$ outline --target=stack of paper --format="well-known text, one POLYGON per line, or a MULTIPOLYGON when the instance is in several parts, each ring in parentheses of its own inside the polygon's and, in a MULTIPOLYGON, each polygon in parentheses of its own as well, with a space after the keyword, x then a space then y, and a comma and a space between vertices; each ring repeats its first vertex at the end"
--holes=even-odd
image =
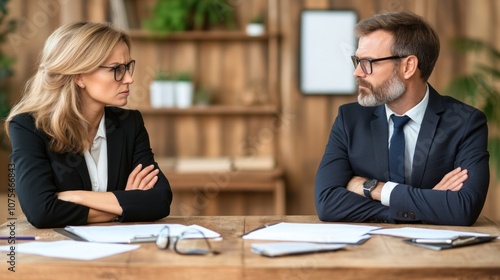
POLYGON ((369 238, 369 232, 379 228, 374 226, 340 224, 334 224, 324 223, 320 224, 306 223, 291 223, 283 222, 248 232, 248 233, 242 236, 244 239, 263 240, 288 241, 313 242, 318 243, 356 244, 360 244, 369 238))
POLYGON ((64 229, 82 238, 87 241, 93 242, 114 243, 129 243, 140 242, 143 240, 154 241, 161 230, 166 226, 168 226, 170 230, 170 236, 178 236, 185 231, 192 228, 196 229, 202 232, 206 238, 219 238, 220 234, 216 232, 200 226, 196 225, 187 226, 178 224, 139 224, 135 225, 98 226, 69 226, 64 229))

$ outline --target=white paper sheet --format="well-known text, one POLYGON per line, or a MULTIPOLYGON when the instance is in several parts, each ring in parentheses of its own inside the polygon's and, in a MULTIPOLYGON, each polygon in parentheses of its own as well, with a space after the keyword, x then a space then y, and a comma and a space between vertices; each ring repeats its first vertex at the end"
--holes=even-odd
POLYGON ((299 254, 310 253, 322 252, 327 251, 334 251, 339 250, 347 246, 343 244, 326 244, 303 242, 273 242, 271 243, 256 243, 252 244, 251 250, 253 253, 265 256, 272 257, 299 254))
MULTIPOLYGON (((162 229, 167 225, 170 229, 170 236, 178 236, 185 231, 192 228, 199 230, 204 234, 206 238, 216 238, 220 237, 220 234, 216 232, 200 226, 196 225, 187 226, 179 224, 139 224, 135 225, 127 225, 105 226, 69 226, 64 229, 79 236, 87 241, 107 243, 132 243, 135 238, 140 237, 157 236, 162 229)), ((192 237, 196 238, 200 238, 200 234, 192 237)))
POLYGON ((413 238, 452 238, 456 236, 487 236, 487 234, 477 233, 473 232, 455 231, 451 230, 429 229, 424 228, 408 227, 404 227, 400 228, 380 229, 370 232, 370 234, 389 235, 398 237, 413 238))
POLYGON ((243 236, 244 239, 263 240, 290 241, 300 241, 305 242, 328 243, 357 244, 371 237, 367 234, 371 231, 380 228, 373 226, 339 224, 331 224, 323 223, 319 224, 309 223, 291 223, 283 222, 250 232, 249 232, 243 236))
MULTIPOLYGON (((15 253, 23 253, 40 255, 49 257, 53 257, 82 260, 91 260, 105 257, 129 251, 134 250, 140 247, 140 245, 110 244, 84 242, 68 240, 61 240, 63 241, 43 242, 38 241, 18 244, 15 245, 15 253)), ((11 245, 6 246, 0 246, 0 251, 11 251, 11 245)))

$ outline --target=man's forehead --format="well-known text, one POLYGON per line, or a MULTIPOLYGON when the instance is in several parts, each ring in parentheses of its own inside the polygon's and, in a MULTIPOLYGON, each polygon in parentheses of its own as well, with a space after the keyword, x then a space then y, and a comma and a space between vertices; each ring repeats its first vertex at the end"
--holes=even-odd
POLYGON ((371 33, 361 36, 360 36, 356 53, 357 57, 378 57, 381 55, 391 55, 391 49, 393 41, 393 35, 389 32, 382 30, 378 30, 371 33))

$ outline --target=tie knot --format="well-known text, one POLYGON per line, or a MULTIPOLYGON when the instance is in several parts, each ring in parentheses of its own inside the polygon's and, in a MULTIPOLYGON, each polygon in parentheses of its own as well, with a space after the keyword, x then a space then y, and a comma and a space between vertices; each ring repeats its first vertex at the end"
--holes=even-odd
POLYGON ((405 115, 406 116, 401 116, 391 115, 391 119, 393 120, 394 126, 396 128, 400 128, 407 124, 410 119, 409 117, 405 115))

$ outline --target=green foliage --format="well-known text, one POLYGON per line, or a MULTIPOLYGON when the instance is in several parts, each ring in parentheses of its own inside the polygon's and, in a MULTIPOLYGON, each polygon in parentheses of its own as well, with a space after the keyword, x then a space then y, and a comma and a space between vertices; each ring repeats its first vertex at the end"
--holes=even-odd
POLYGON ((225 24, 227 28, 235 28, 234 10, 228 2, 228 0, 157 0, 151 17, 144 20, 143 24, 145 28, 154 31, 169 33, 172 32, 179 32, 194 29, 202 29, 209 25, 225 24))
MULTIPOLYGON (((0 122, 3 127, 3 121, 7 116, 10 110, 10 106, 9 97, 8 91, 6 83, 6 79, 13 74, 11 66, 14 61, 14 59, 4 54, 4 53, 0 48, 0 122)), ((0 0, 0 43, 4 43, 6 41, 7 35, 15 30, 16 26, 16 21, 12 19, 7 21, 6 17, 8 13, 7 6, 9 0, 0 0)), ((0 128, 0 149, 8 150, 10 146, 6 144, 3 128, 0 128)))
POLYGON ((445 93, 451 95, 472 105, 482 110, 485 114, 489 122, 489 126, 496 128, 490 136, 488 147, 491 157, 491 161, 496 168, 497 174, 500 174, 500 110, 498 109, 500 104, 500 91, 493 84, 500 82, 500 51, 493 46, 481 40, 462 37, 451 40, 450 46, 455 50, 462 54, 474 53, 487 55, 488 63, 476 63, 472 72, 455 77, 449 84, 445 90, 445 93))

